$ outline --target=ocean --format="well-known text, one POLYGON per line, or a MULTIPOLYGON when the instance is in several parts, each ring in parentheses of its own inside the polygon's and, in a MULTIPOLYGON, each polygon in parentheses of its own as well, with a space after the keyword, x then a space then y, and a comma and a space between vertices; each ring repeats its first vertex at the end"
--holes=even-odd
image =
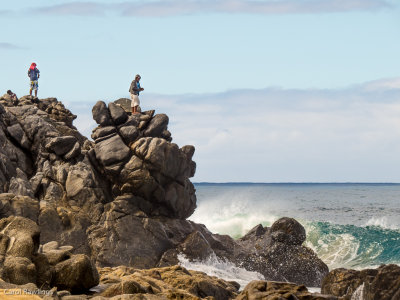
MULTIPOLYGON (((305 245, 313 249, 328 266, 330 270, 340 267, 357 269, 374 268, 382 264, 400 264, 400 184, 347 183, 343 184, 335 183, 320 184, 308 183, 283 183, 279 184, 247 183, 227 183, 221 184, 199 183, 195 185, 198 202, 196 211, 189 219, 195 222, 205 224, 212 233, 227 234, 234 238, 239 238, 256 225, 271 226, 273 222, 283 216, 296 218, 305 228, 307 235, 305 245)), ((181 256, 181 264, 190 269, 195 269, 230 280, 236 280, 243 285, 254 279, 262 279, 262 275, 237 268, 228 262, 221 262, 214 256, 203 262, 190 262, 181 256)))

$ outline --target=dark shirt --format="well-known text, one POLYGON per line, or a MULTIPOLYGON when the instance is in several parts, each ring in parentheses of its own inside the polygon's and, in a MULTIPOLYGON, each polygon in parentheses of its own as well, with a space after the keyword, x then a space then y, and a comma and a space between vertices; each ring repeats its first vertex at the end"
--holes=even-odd
POLYGON ((40 72, 36 67, 34 70, 30 69, 28 71, 28 76, 29 76, 31 81, 35 81, 38 80, 40 73, 40 72))

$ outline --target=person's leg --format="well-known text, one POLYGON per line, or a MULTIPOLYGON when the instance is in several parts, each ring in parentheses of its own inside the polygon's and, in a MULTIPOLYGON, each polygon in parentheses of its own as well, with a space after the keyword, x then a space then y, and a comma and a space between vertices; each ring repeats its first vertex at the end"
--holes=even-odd
POLYGON ((35 89, 35 96, 37 99, 37 89, 35 89))

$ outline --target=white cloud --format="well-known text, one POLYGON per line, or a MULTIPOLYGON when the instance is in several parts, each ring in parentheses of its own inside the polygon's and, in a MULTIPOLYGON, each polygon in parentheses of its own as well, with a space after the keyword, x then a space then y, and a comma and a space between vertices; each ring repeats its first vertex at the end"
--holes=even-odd
MULTIPOLYGON (((180 146, 191 144, 196 146, 195 160, 198 166, 195 181, 251 181, 274 182, 303 181, 370 181, 378 182, 400 182, 400 88, 390 88, 400 79, 379 80, 379 89, 371 89, 377 82, 371 82, 338 90, 295 90, 274 88, 261 90, 240 90, 217 94, 167 96, 142 94, 142 104, 144 109, 157 109, 157 113, 167 113, 170 118, 170 130, 176 143, 180 146)), ((85 120, 83 127, 87 128, 91 128, 85 120)), ((91 108, 87 107, 86 114, 91 112, 91 108)))
POLYGON ((142 1, 120 2, 109 4, 102 2, 66 2, 62 4, 40 7, 35 11, 47 14, 76 15, 101 15, 109 11, 116 12, 125 16, 156 17, 207 13, 274 14, 307 14, 330 13, 354 11, 374 11, 386 8, 391 7, 388 1, 382 0, 272 0, 268 1, 246 0, 167 0, 163 1, 142 1))

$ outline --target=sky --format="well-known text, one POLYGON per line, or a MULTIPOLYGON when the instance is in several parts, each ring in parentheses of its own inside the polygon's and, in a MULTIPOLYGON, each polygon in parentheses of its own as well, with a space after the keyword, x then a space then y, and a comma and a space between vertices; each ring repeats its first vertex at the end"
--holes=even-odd
POLYGON ((196 148, 197 171, 193 182, 400 182, 400 14, 400 2, 392 0, 242 0, 91 1, 45 0, 27 1, 1 1, 0 16, 3 25, 0 29, 0 89, 11 89, 21 96, 28 93, 29 79, 26 73, 31 62, 36 62, 41 73, 39 84, 39 97, 56 97, 78 116, 74 124, 88 137, 95 126, 90 109, 99 99, 107 102, 129 96, 128 89, 135 74, 140 73, 145 91, 141 94, 142 110, 155 109, 157 113, 167 113, 170 119, 169 129, 177 145, 193 144, 196 148))

